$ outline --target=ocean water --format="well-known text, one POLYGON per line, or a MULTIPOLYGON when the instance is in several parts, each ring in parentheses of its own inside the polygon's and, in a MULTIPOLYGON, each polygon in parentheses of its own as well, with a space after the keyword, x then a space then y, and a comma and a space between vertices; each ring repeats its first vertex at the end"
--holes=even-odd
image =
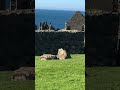
MULTIPOLYGON (((57 10, 46 10, 36 9, 35 12, 35 24, 37 25, 37 29, 39 27, 39 23, 41 22, 45 22, 52 23, 53 27, 55 27, 57 30, 57 28, 62 29, 64 28, 65 22, 69 21, 69 20, 75 13, 75 11, 71 11, 57 10)), ((86 13, 81 11, 81 12, 84 16, 85 14, 86 13)))

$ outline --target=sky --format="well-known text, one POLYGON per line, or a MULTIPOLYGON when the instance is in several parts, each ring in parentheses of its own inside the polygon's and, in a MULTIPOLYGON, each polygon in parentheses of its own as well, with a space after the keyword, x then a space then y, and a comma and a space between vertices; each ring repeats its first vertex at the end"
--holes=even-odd
POLYGON ((38 9, 43 9, 56 10, 66 10, 79 11, 85 11, 85 0, 35 0, 35 8, 38 9))

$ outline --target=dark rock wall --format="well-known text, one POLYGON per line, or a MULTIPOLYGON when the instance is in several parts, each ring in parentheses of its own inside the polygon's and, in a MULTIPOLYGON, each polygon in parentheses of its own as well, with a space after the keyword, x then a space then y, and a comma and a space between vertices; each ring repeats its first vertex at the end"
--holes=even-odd
MULTIPOLYGON (((17 9, 34 9, 35 7, 35 0, 17 0, 17 9)), ((15 5, 16 4, 16 0, 0 0, 0 10, 3 10, 11 8, 10 7, 10 1, 15 3, 13 4, 15 5)))
POLYGON ((5 0, 0 0, 0 10, 4 10, 5 8, 5 0))
POLYGON ((34 65, 34 40, 35 36, 34 31, 35 27, 34 29, 34 14, 21 14, 19 15, 15 14, 11 14, 9 15, 4 15, 0 16, 0 66, 5 66, 16 67, 27 65, 34 65))
POLYGON ((86 16, 86 23, 85 21, 86 25, 86 65, 89 66, 100 65, 98 66, 105 65, 115 65, 116 63, 116 54, 117 40, 118 24, 118 19, 119 17, 115 15, 102 15, 98 16, 86 16))
POLYGON ((77 33, 60 32, 57 33, 53 32, 52 32, 42 32, 38 33, 35 33, 35 53, 37 56, 40 55, 48 53, 53 54, 57 54, 58 49, 61 48, 65 49, 65 50, 71 54, 84 53, 83 44, 84 46, 83 40, 84 42, 84 33, 79 32, 77 33))
POLYGON ((95 9, 108 11, 112 11, 112 1, 114 0, 92 0, 92 3, 90 0, 86 0, 86 4, 85 2, 86 6, 85 4, 87 10, 88 9, 95 9))
POLYGON ((35 7, 35 0, 19 0, 17 1, 18 5, 17 8, 20 9, 34 9, 35 7))

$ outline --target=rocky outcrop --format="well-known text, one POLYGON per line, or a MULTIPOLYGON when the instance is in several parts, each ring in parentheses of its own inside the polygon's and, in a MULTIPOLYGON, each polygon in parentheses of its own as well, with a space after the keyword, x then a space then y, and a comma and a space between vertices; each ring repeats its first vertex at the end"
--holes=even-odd
POLYGON ((85 18, 81 13, 80 11, 77 11, 73 17, 67 22, 67 26, 68 26, 70 30, 78 30, 82 31, 83 24, 84 26, 85 24, 85 18))
POLYGON ((11 76, 11 80, 16 80, 14 81, 21 80, 34 80, 35 78, 35 68, 33 67, 22 67, 20 68, 15 71, 14 72, 13 76, 11 76))
POLYGON ((56 55, 48 54, 44 54, 41 56, 41 60, 47 60, 56 59, 56 55))
POLYGON ((40 57, 41 60, 50 60, 53 59, 51 60, 58 59, 62 60, 66 59, 71 58, 69 51, 68 53, 64 50, 61 48, 59 50, 58 48, 58 52, 57 55, 48 54, 44 54, 41 56, 40 57))
POLYGON ((58 48, 57 58, 61 60, 62 60, 66 59, 67 55, 67 52, 61 48, 59 50, 58 48))
POLYGON ((51 23, 49 24, 46 22, 40 22, 39 29, 42 30, 55 30, 55 26, 54 28, 53 26, 51 23))

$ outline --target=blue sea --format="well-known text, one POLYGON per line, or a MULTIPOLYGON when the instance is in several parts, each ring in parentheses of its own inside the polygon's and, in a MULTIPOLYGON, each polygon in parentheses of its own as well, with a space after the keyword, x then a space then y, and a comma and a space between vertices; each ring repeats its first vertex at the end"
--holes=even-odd
MULTIPOLYGON (((52 23, 53 27, 55 27, 57 30, 57 28, 62 29, 64 28, 65 22, 69 21, 69 20, 75 13, 75 11, 71 11, 57 10, 50 10, 36 9, 35 12, 35 24, 37 25, 37 29, 39 27, 39 23, 41 22, 45 22, 52 23)), ((81 11, 82 14, 85 15, 85 12, 81 11)))

